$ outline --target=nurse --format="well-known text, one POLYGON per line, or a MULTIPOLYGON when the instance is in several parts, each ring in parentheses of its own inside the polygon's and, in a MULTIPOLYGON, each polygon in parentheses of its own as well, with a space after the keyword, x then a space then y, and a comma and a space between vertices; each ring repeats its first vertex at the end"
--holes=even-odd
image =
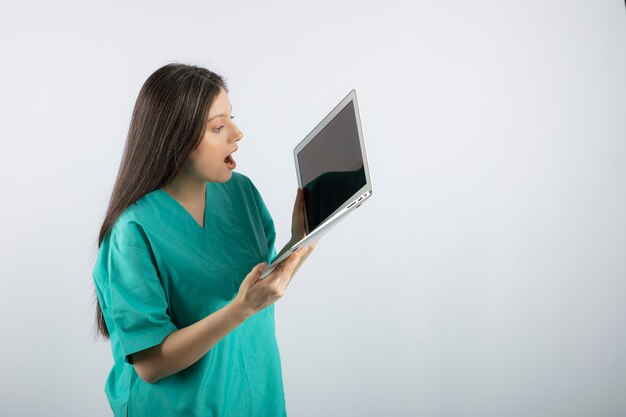
POLYGON ((142 86, 134 107, 122 160, 99 236, 99 250, 93 272, 96 300, 96 318, 99 332, 110 340, 114 364, 103 387, 115 416, 219 416, 274 417, 286 415, 280 356, 275 334, 274 303, 282 297, 294 274, 314 249, 315 245, 295 252, 265 279, 258 279, 265 266, 305 235, 302 192, 299 188, 294 203, 290 242, 277 254, 275 248, 276 232, 272 218, 258 190, 248 177, 236 171, 234 154, 243 135, 234 123, 227 87, 223 78, 206 68, 170 63, 155 71, 142 86))

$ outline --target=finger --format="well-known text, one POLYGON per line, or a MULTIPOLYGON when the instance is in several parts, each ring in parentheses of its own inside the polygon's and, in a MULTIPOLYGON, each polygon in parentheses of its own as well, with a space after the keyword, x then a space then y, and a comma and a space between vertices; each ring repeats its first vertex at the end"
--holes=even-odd
POLYGON ((291 273, 293 271, 302 259, 306 255, 308 251, 308 247, 304 246, 302 246, 293 254, 288 267, 291 273))
POLYGON ((287 269, 287 265, 290 258, 286 258, 277 265, 272 272, 268 275, 264 281, 269 284, 270 283, 277 280, 282 276, 283 276, 285 272, 287 269))
POLYGON ((256 265, 244 280, 245 282, 246 280, 248 284, 253 285, 258 279, 267 266, 267 262, 263 262, 256 265))
POLYGON ((302 256, 302 257, 301 261, 305 260, 314 250, 317 244, 317 242, 314 243, 309 246, 305 248, 307 248, 307 250, 302 256))
POLYGON ((300 211, 300 207, 303 206, 303 196, 302 189, 298 188, 296 198, 294 204, 294 208, 293 212, 296 213, 297 213, 300 211))
POLYGON ((266 262, 263 262, 256 265, 251 272, 250 276, 260 276, 260 275, 263 271, 266 268, 267 264, 266 262))
POLYGON ((290 261, 289 265, 285 268, 287 273, 283 275, 285 275, 286 279, 285 284, 285 288, 287 287, 293 278, 296 272, 307 257, 309 251, 309 247, 303 246, 297 251, 292 255, 293 257, 290 261), (298 255, 294 256, 293 255, 298 255))
POLYGON ((311 251, 311 249, 304 246, 303 248, 307 249, 301 251, 300 256, 297 260, 293 262, 293 269, 292 274, 296 274, 295 273, 303 262, 304 262, 311 251))
POLYGON ((297 265, 300 261, 300 260, 306 252, 307 247, 303 246, 294 252, 286 259, 279 264, 280 271, 281 275, 289 275, 297 265))
POLYGON ((314 249, 314 245, 310 245, 312 246, 307 247, 307 251, 302 255, 296 267, 296 271, 307 259, 311 254, 314 249))
POLYGON ((303 248, 306 247, 301 247, 293 253, 288 257, 279 263, 265 280, 268 284, 274 281, 279 280, 286 275, 290 275, 293 270, 298 263, 304 253, 303 248))

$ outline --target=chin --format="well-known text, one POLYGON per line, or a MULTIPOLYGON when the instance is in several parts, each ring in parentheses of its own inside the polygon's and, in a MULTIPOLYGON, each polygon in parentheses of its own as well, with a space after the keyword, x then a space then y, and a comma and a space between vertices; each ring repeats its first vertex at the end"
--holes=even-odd
POLYGON ((229 172, 219 177, 207 177, 206 182, 211 182, 224 183, 229 181, 232 177, 232 171, 229 172))

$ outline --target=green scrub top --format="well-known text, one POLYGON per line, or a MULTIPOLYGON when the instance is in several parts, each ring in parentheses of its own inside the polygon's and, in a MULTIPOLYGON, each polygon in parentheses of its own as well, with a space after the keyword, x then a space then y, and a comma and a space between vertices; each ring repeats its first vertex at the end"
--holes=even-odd
POLYGON ((276 235, 273 221, 257 189, 247 176, 233 171, 231 179, 224 183, 206 182, 205 226, 201 227, 184 207, 161 188, 146 194, 122 213, 101 245, 93 272, 97 296, 109 331, 114 363, 105 385, 105 392, 115 416, 203 416, 224 416, 269 417, 286 416, 280 356, 275 333, 274 304, 254 314, 224 337, 198 361, 189 367, 151 384, 141 380, 131 363, 128 355, 159 344, 169 333, 195 323, 228 304, 238 293, 241 282, 257 263, 270 262, 277 256, 274 246, 276 235))

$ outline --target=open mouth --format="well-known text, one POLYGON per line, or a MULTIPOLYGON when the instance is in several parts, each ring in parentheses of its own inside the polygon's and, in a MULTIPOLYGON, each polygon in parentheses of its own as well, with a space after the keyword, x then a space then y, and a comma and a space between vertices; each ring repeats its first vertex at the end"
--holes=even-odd
POLYGON ((224 160, 225 163, 227 167, 231 170, 235 169, 236 167, 236 163, 234 159, 232 158, 232 154, 229 154, 224 160))

